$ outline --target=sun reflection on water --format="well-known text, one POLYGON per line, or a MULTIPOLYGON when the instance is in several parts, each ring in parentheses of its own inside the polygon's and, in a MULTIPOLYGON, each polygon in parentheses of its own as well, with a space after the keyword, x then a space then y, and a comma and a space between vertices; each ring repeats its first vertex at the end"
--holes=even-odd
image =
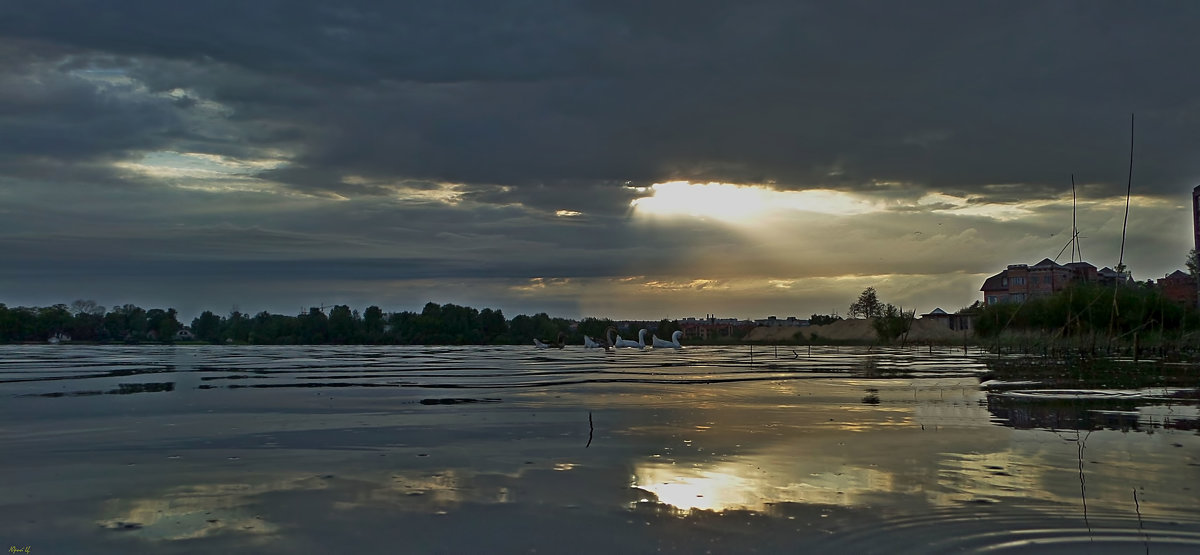
POLYGON ((635 467, 631 487, 652 494, 657 501, 685 512, 696 510, 716 511, 737 510, 766 511, 770 505, 784 502, 850 506, 867 505, 864 494, 894 491, 896 487, 893 475, 873 468, 840 467, 835 470, 823 469, 806 469, 802 462, 740 457, 734 460, 705 466, 683 467, 663 462, 648 462, 635 467))

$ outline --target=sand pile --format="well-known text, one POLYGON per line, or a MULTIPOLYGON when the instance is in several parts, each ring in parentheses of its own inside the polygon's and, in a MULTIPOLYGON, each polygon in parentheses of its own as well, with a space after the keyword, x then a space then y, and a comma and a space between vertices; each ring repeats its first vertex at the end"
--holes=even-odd
MULTIPOLYGON (((798 341, 809 341, 814 333, 821 339, 840 341, 852 341, 875 342, 878 338, 871 319, 851 319, 838 321, 828 325, 800 327, 757 327, 750 331, 745 338, 748 341, 783 342, 798 341)), ((965 333, 969 336, 970 332, 950 330, 944 322, 927 319, 914 320, 906 341, 934 342, 945 343, 962 341, 965 333)))

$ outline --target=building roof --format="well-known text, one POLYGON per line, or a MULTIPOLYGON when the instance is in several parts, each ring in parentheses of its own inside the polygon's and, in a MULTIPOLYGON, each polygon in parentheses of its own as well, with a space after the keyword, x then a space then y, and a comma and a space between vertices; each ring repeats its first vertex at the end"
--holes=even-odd
POLYGON ((1181 270, 1176 270, 1168 275, 1167 275, 1165 279, 1170 279, 1174 280, 1183 279, 1190 279, 1190 274, 1185 273, 1181 270))
POLYGON ((949 316, 949 314, 939 307, 928 313, 921 316, 924 317, 932 317, 945 316, 949 316))
POLYGON ((1001 271, 1001 272, 986 279, 980 290, 985 291, 1005 290, 1008 288, 1000 283, 1005 276, 1007 271, 1001 271))
POLYGON ((1106 267, 1098 271, 1098 274, 1103 278, 1107 280, 1109 279, 1114 280, 1123 280, 1127 282, 1132 281, 1131 275, 1128 271, 1124 272, 1118 272, 1110 267, 1106 267))
POLYGON ((1065 268, 1065 267, 1053 261, 1048 258, 1044 258, 1044 259, 1033 266, 1033 268, 1053 268, 1051 269, 1065 268))

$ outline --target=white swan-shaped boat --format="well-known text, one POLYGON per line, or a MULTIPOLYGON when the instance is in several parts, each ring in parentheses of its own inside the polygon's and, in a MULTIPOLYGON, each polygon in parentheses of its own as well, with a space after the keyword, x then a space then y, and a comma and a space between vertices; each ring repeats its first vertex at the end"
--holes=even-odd
MULTIPOLYGON (((644 349, 646 346, 646 340, 647 329, 641 329, 638 333, 638 341, 629 340, 621 338, 619 334, 615 336, 615 340, 612 342, 615 347, 622 348, 633 348, 644 349)), ((615 332, 615 328, 609 328, 614 332, 615 332)))
POLYGON ((607 344, 595 341, 589 335, 584 335, 584 348, 603 348, 607 347, 607 344))
POLYGON ((677 349, 681 348, 680 339, 683 335, 683 331, 677 330, 672 333, 670 342, 659 338, 655 335, 652 336, 652 344, 654 348, 673 348, 677 349))

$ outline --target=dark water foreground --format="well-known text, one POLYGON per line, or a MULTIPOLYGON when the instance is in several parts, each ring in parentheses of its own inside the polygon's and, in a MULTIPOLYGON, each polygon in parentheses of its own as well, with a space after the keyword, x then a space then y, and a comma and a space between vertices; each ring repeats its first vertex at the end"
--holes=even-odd
POLYGON ((604 352, 573 349, 542 351, 527 348, 139 347, 25 346, 0 348, 0 476, 0 549, 30 547, 30 553, 255 553, 540 552, 544 553, 759 552, 928 553, 932 552, 1189 553, 1200 551, 1200 420, 1195 382, 1180 379, 1119 389, 1051 383, 990 382, 982 389, 979 376, 990 373, 987 355, 948 351, 829 349, 797 352, 746 347, 604 352))

